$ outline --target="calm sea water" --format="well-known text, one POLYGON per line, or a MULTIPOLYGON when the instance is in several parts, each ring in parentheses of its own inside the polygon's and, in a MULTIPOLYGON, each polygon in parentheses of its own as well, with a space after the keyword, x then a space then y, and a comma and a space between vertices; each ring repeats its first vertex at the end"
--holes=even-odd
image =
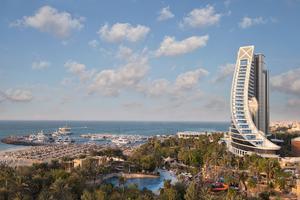
MULTIPOLYGON (((121 121, 123 122, 115 121, 0 121, 0 139, 12 135, 27 135, 38 132, 42 130, 46 133, 50 133, 54 131, 60 127, 67 125, 71 127, 74 137, 79 137, 80 134, 93 133, 125 134, 136 135, 146 135, 148 136, 161 134, 175 134, 179 131, 227 131, 230 123, 224 122, 131 122, 121 121)), ((0 143, 0 150, 2 150, 17 147, 14 145, 9 145, 0 143)))

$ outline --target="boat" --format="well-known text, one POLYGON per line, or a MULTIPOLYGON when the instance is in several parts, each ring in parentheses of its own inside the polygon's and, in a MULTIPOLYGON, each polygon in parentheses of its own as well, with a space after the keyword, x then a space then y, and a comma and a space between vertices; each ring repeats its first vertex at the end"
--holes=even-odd
POLYGON ((116 138, 111 141, 118 146, 121 146, 126 145, 131 143, 128 139, 121 137, 120 138, 116 138))
POLYGON ((39 132, 38 132, 36 136, 36 140, 33 141, 36 143, 44 143, 42 144, 47 143, 51 142, 51 139, 45 134, 44 134, 43 130, 39 132))
POLYGON ((106 137, 101 135, 92 135, 90 138, 90 140, 97 141, 101 141, 106 139, 106 137))
POLYGON ((53 137, 63 136, 64 135, 68 135, 72 134, 71 129, 70 127, 66 126, 58 128, 58 130, 54 131, 52 134, 53 137))
POLYGON ((75 142, 74 139, 70 138, 72 137, 66 136, 58 136, 56 140, 55 141, 56 144, 69 144, 75 142))
POLYGON ((35 134, 31 134, 30 136, 29 134, 28 140, 31 142, 36 140, 37 139, 35 134))
POLYGON ((74 142, 74 141, 71 137, 67 136, 65 138, 64 136, 63 143, 64 144, 69 144, 74 142))
POLYGON ((57 132, 61 135, 67 135, 72 134, 71 129, 70 127, 66 126, 59 128, 57 132))
POLYGON ((211 185, 211 191, 215 192, 224 191, 228 190, 229 186, 226 184, 219 182, 217 182, 211 185))
POLYGON ((60 144, 61 144, 63 140, 61 136, 58 136, 56 140, 55 139, 55 143, 60 144))

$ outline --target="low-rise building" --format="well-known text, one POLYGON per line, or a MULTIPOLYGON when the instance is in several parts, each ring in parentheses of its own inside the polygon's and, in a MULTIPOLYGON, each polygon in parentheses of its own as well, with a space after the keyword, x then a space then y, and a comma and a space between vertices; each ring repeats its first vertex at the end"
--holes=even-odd
POLYGON ((80 159, 75 159, 73 160, 74 166, 74 168, 79 167, 83 167, 89 163, 87 162, 92 162, 97 166, 102 165, 108 162, 113 161, 124 162, 124 159, 117 157, 101 156, 95 156, 91 157, 88 157, 80 159))
POLYGON ((200 136, 209 135, 212 133, 204 132, 188 131, 184 131, 182 132, 177 132, 177 136, 178 138, 187 139, 196 138, 197 140, 200 136))

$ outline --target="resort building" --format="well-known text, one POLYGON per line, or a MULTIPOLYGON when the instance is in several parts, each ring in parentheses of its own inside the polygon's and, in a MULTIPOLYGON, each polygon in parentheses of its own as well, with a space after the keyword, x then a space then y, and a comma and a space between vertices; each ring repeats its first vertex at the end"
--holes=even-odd
POLYGON ((254 54, 254 46, 245 46, 239 48, 232 84, 231 95, 231 126, 229 132, 228 146, 230 151, 237 155, 241 156, 254 153, 258 154, 264 157, 276 157, 280 147, 273 143, 267 139, 268 134, 269 122, 269 74, 264 62, 264 54, 254 54))
POLYGON ((117 157, 101 156, 95 156, 91 157, 88 157, 80 159, 81 158, 75 159, 73 161, 73 166, 74 168, 79 167, 85 167, 89 162, 93 162, 94 165, 98 166, 102 165, 111 161, 120 162, 124 162, 125 160, 121 158, 117 157))

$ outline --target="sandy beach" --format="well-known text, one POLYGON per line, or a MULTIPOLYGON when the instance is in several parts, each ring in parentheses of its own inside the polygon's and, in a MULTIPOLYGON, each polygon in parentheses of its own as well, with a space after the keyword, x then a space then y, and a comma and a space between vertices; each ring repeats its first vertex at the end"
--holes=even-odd
POLYGON ((0 150, 0 155, 1 155, 8 152, 15 152, 16 151, 29 149, 32 147, 30 146, 14 146, 16 147, 11 147, 6 149, 0 150))
POLYGON ((7 149, 0 152, 0 163, 4 163, 12 166, 31 165, 34 163, 49 162, 54 159, 60 159, 66 157, 77 157, 81 155, 86 154, 92 150, 101 150, 103 147, 99 145, 81 144, 71 144, 67 145, 44 145, 46 146, 20 147, 11 149, 7 149))

